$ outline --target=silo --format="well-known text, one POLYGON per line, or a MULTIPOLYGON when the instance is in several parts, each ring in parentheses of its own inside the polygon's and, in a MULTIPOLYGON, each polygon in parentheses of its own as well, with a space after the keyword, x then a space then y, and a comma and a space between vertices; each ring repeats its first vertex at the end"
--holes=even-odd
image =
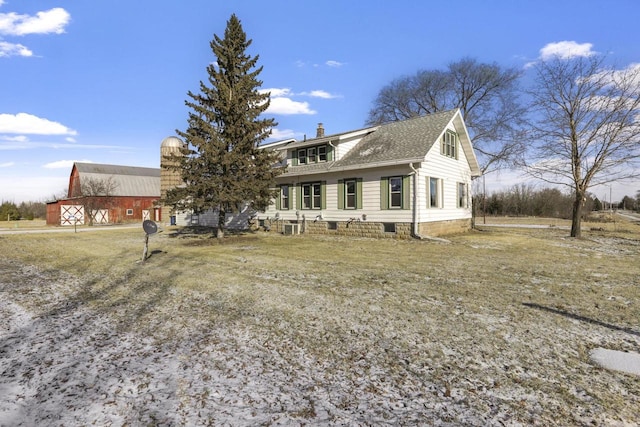
MULTIPOLYGON (((178 138, 174 136, 169 136, 162 141, 161 146, 161 159, 160 163, 161 167, 161 197, 163 200, 166 195, 167 190, 177 187, 182 183, 181 175, 179 170, 168 169, 167 166, 176 165, 180 163, 176 160, 167 159, 167 156, 175 155, 182 156, 183 154, 181 150, 185 147, 185 144, 178 138)), ((172 214, 171 207, 163 205, 161 207, 161 220, 166 224, 170 224, 170 218, 172 214)))

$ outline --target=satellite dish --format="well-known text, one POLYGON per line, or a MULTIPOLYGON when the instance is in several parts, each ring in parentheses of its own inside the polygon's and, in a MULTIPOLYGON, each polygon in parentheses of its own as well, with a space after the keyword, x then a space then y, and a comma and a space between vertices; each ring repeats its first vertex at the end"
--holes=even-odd
POLYGON ((142 225, 144 230, 147 235, 155 234, 156 233, 158 228, 156 223, 154 221, 150 220, 145 220, 142 225))

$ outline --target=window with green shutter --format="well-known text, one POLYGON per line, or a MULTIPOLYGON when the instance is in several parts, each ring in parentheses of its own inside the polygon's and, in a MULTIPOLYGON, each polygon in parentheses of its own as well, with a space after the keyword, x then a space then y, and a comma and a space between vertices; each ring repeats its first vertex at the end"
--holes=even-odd
POLYGON ((321 163, 333 160, 333 150, 331 146, 326 144, 314 146, 296 149, 292 151, 291 162, 292 166, 312 164, 321 163))
POLYGON ((317 210, 326 208, 326 182, 321 182, 303 183, 296 189, 300 188, 300 194, 297 199, 298 203, 297 202, 298 209, 307 210, 317 210))
POLYGON ((441 150, 441 154, 453 158, 458 159, 458 136, 455 132, 448 130, 443 134, 442 139, 441 150))
POLYGON ((409 190, 410 186, 410 176, 393 176, 391 177, 385 177, 381 178, 380 207, 382 210, 393 209, 410 209, 410 194, 409 190))
POLYGON ((349 210, 362 209, 362 178, 351 178, 351 179, 338 180, 338 209, 344 209, 349 210))
POLYGON ((280 185, 280 193, 278 198, 276 198, 276 210, 286 210, 290 209, 290 194, 291 188, 289 184, 280 185))
POLYGON ((321 162, 325 162, 328 160, 327 153, 327 145, 317 146, 317 151, 318 161, 321 162))

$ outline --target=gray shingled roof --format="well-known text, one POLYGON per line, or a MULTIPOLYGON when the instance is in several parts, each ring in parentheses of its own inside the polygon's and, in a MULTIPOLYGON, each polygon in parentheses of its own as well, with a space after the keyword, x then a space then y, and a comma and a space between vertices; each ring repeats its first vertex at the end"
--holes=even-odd
POLYGON ((116 184, 112 196, 156 197, 160 197, 160 168, 155 168, 135 167, 127 166, 87 163, 80 163, 76 162, 75 166, 79 173, 81 181, 88 178, 101 179, 111 179, 116 184))
POLYGON ((347 167, 395 161, 399 162, 423 159, 449 123, 456 114, 457 110, 451 110, 382 125, 374 132, 367 135, 341 159, 334 164, 332 168, 341 167, 347 167))

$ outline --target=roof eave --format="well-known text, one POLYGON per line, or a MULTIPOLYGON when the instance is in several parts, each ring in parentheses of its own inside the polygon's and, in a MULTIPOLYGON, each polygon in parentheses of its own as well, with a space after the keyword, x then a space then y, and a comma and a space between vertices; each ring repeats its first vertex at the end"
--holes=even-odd
POLYGON ((424 158, 414 158, 412 159, 392 160, 357 164, 341 166, 330 165, 327 169, 319 171, 302 171, 297 173, 292 171, 280 175, 279 177, 287 177, 318 175, 336 172, 355 170, 367 169, 396 166, 407 165, 414 163, 420 163, 424 161, 424 158))

